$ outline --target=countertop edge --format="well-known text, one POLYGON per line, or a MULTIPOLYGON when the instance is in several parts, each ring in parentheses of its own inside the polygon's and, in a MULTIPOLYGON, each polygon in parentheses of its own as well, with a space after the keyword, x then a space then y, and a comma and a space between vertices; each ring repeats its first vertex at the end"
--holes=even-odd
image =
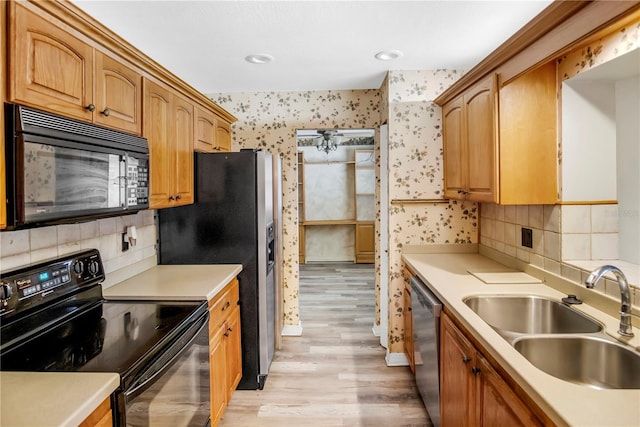
POLYGON ((125 280, 111 286, 103 291, 104 298, 111 300, 143 300, 176 301, 211 300, 235 277, 241 272, 243 268, 241 264, 216 264, 212 265, 157 265, 125 280), (185 283, 179 283, 182 279, 185 283))
MULTIPOLYGON (((512 378, 549 417, 554 422, 560 425, 602 425, 603 421, 609 425, 640 425, 640 409, 626 404, 640 399, 640 390, 595 390, 582 386, 575 385, 548 375, 534 367, 509 344, 465 305, 462 300, 465 296, 473 294, 503 293, 525 293, 543 295, 559 298, 563 294, 545 284, 525 285, 488 285, 466 273, 466 263, 478 265, 482 264, 500 266, 498 262, 479 253, 403 253, 402 259, 420 278, 428 282, 435 293, 468 331, 505 370, 512 378), (578 400, 582 398, 593 399, 603 403, 608 410, 603 410, 604 414, 600 414, 593 408, 599 405, 587 405, 588 410, 578 408, 573 403, 557 401, 559 395, 573 396, 578 400), (453 278, 459 286, 449 286, 453 278), (629 410, 621 411, 616 402, 629 410)), ((603 317, 594 316, 594 308, 584 307, 579 310, 605 321, 606 330, 617 327, 617 319, 601 313, 603 317)))
POLYGON ((77 426, 83 421, 106 399, 120 386, 119 375, 115 373, 41 372, 0 372, 2 386, 0 391, 3 409, 0 419, 2 425, 14 427, 39 425, 54 426, 77 426), (19 407, 24 404, 25 393, 31 396, 40 395, 40 404, 38 412, 8 411, 3 408, 12 407, 19 407), (16 391, 20 387, 22 393, 16 391), (59 398, 64 394, 64 399, 59 398))

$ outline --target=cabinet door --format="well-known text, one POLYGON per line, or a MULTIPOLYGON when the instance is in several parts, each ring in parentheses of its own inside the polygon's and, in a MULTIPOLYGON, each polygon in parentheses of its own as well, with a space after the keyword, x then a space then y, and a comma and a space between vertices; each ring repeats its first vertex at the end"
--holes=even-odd
POLYGON ((196 107, 195 112, 196 116, 195 129, 195 138, 194 147, 195 151, 204 152, 213 152, 215 147, 216 123, 216 119, 214 114, 200 107, 196 107))
POLYGON ((226 374, 227 378, 227 400, 230 400, 240 381, 242 376, 242 356, 240 326, 240 311, 239 306, 236 306, 234 310, 230 313, 228 321, 228 334, 226 337, 226 362, 227 370, 226 374))
POLYGON ((501 204, 556 204, 558 197, 557 115, 558 101, 556 70, 556 61, 552 61, 517 78, 501 88, 499 92, 499 128, 500 154, 499 158, 500 182, 499 198, 501 204))
POLYGON ((140 135, 141 131, 142 93, 142 75, 122 62, 99 51, 95 51, 95 74, 96 82, 94 122, 109 127, 140 135))
POLYGON ((173 180, 175 175, 175 159, 173 141, 173 126, 172 95, 169 90, 146 79, 144 84, 145 102, 145 109, 144 136, 148 139, 150 155, 149 198, 150 208, 157 209, 171 206, 170 196, 172 197, 173 180))
POLYGON ((194 141, 194 111, 193 104, 179 97, 174 96, 175 113, 175 131, 174 135, 175 141, 175 172, 176 170, 174 193, 175 205, 181 205, 193 203, 194 197, 193 191, 194 185, 193 151, 194 141))
POLYGON ((496 74, 491 75, 477 84, 464 94, 464 106, 466 117, 466 155, 468 164, 467 169, 467 199, 485 202, 497 202, 496 192, 497 188, 497 150, 498 146, 496 138, 497 99, 496 90, 496 74))
POLYGON ((219 118, 216 118, 216 142, 217 150, 227 152, 231 151, 231 125, 227 122, 219 118))
POLYGON ((375 228, 374 223, 356 223, 356 240, 355 244, 356 258, 357 263, 374 263, 375 245, 375 228))
POLYGON ((534 414, 505 382, 502 378, 482 356, 478 355, 476 362, 479 369, 479 375, 480 383, 476 407, 480 408, 479 415, 478 425, 483 426, 538 426, 542 425, 534 414))
POLYGON ((8 47, 10 54, 9 79, 9 100, 15 102, 28 105, 84 120, 91 121, 94 114, 87 107, 93 103, 93 47, 63 29, 56 23, 42 17, 18 2, 9 2, 11 43, 8 47))
POLYGON ((216 426, 221 418, 227 403, 226 363, 225 339, 224 334, 226 330, 225 324, 212 332, 210 328, 210 339, 209 343, 210 361, 210 401, 211 425, 216 426))
POLYGON ((103 427, 112 426, 112 410, 110 400, 108 396, 92 413, 79 424, 79 427, 103 427))
POLYGON ((475 357, 475 350, 471 343, 462 335, 449 318, 443 313, 441 317, 441 410, 441 426, 446 427, 459 427, 475 425, 475 405, 474 394, 475 379, 471 371, 475 357))
POLYGON ((444 106, 442 111, 443 121, 443 145, 444 167, 445 176, 444 179, 444 195, 449 198, 464 199, 464 191, 466 191, 466 167, 464 142, 463 138, 465 134, 464 126, 463 103, 462 96, 453 100, 444 106))

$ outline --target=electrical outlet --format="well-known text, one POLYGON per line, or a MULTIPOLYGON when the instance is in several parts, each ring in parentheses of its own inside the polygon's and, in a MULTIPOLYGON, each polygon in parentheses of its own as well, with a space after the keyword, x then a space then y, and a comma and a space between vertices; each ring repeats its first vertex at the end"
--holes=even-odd
POLYGON ((521 245, 525 247, 532 248, 533 246, 532 229, 528 228, 522 227, 521 232, 521 245))

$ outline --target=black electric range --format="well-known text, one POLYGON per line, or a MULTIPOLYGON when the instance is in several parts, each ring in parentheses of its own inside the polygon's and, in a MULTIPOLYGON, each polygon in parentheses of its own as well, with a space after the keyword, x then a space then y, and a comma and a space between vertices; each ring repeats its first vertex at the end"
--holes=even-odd
MULTIPOLYGON (((201 371, 208 382, 207 336, 208 311, 206 302, 111 301, 103 299, 101 284, 105 277, 98 250, 89 250, 5 273, 0 276, 0 369, 4 371, 112 372, 120 374, 120 387, 112 397, 116 425, 130 425, 126 420, 127 405, 155 383, 152 379, 162 377, 195 340, 203 348, 197 356, 200 364, 207 364, 201 371)), ((192 424, 205 425, 208 420, 208 396, 204 403, 207 417, 192 424)), ((204 382, 205 378, 196 378, 197 382, 204 382)))

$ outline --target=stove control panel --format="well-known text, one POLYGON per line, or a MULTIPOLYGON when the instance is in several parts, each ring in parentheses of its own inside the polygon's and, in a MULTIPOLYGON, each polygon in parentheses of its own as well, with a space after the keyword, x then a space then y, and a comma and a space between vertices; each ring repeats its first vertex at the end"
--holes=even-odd
POLYGON ((0 316, 23 311, 48 302, 55 298, 72 294, 82 288, 92 286, 103 281, 105 277, 100 255, 96 249, 70 254, 62 258, 51 260, 5 273, 0 276, 0 316))

